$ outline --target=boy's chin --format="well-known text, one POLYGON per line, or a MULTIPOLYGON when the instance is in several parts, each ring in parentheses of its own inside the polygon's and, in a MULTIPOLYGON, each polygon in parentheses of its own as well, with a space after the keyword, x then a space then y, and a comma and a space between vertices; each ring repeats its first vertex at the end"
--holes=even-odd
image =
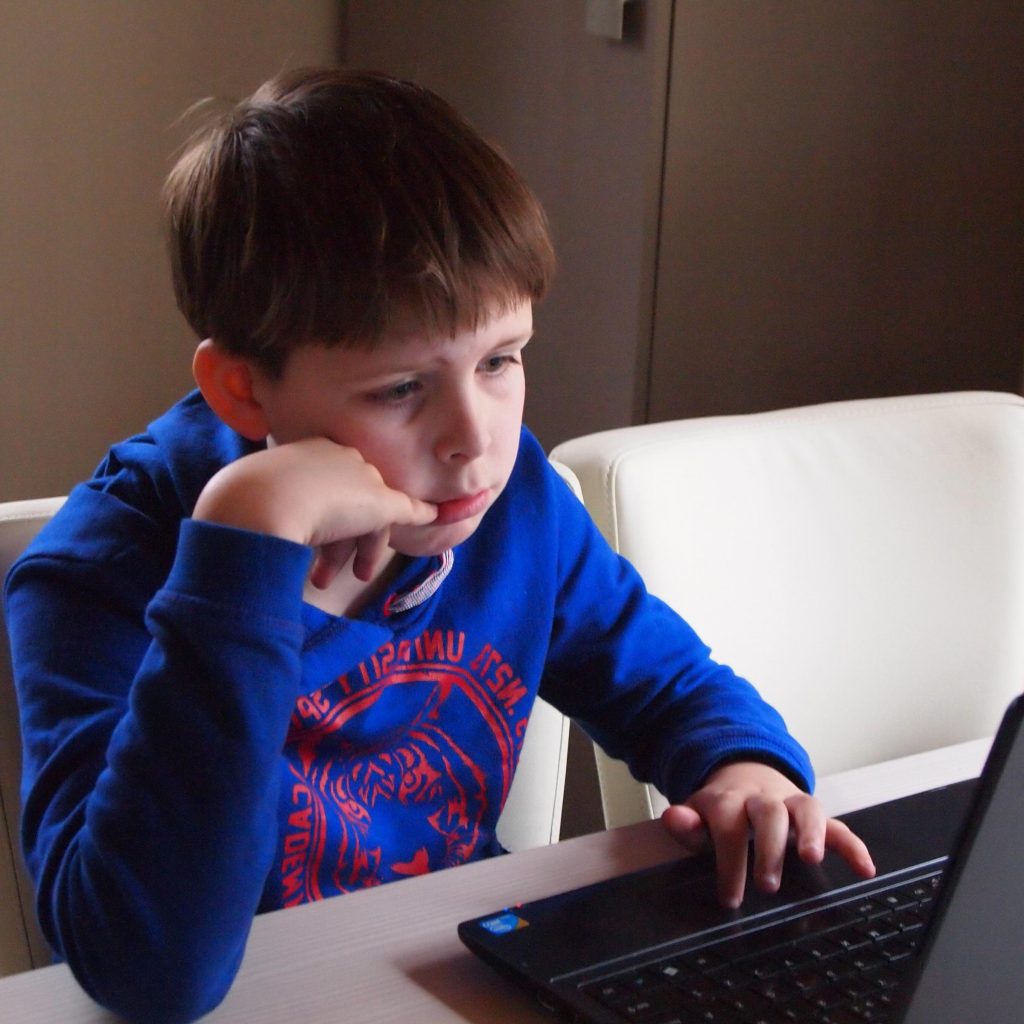
POLYGON ((389 546, 398 553, 410 557, 429 557, 441 555, 444 551, 456 547, 470 538, 479 526, 484 516, 480 515, 460 522, 436 526, 406 527, 392 530, 389 546))

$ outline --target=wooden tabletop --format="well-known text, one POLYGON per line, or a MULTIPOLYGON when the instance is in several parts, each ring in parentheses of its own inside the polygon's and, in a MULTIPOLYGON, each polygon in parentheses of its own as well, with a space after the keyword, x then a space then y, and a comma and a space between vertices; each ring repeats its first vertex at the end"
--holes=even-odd
MULTIPOLYGON (((398 1024, 549 1022, 551 1017, 465 950, 455 934, 458 922, 524 900, 535 899, 627 871, 658 864, 679 854, 658 823, 654 821, 583 837, 262 916, 255 921, 242 967, 228 998, 204 1020, 221 1024, 278 1024, 293 1020, 308 1024, 398 1024)), ((979 774, 989 744, 976 741, 822 779, 817 790, 829 812, 835 814, 979 774)), ((83 994, 65 966, 55 966, 0 979, 0 1020, 7 1024, 97 1024, 114 1020, 83 994)))

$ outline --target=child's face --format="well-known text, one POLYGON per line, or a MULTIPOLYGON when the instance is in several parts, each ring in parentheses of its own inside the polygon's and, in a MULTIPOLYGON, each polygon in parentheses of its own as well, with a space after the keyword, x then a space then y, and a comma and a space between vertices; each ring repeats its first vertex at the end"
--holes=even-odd
POLYGON ((253 385, 270 427, 269 443, 283 444, 309 436, 322 436, 358 450, 364 459, 376 467, 388 486, 439 506, 438 519, 428 526, 396 526, 389 541, 395 551, 416 556, 436 554, 469 538, 509 479, 517 455, 525 391, 522 351, 532 335, 532 304, 527 301, 485 323, 481 328, 439 338, 403 330, 384 340, 372 351, 311 345, 300 347, 290 355, 281 379, 257 375, 253 385))

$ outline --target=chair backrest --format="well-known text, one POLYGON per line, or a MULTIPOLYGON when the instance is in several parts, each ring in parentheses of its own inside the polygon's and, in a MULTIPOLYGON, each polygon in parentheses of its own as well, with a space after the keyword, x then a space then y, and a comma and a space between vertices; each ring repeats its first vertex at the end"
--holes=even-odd
MULTIPOLYGON (((514 851, 557 843, 560 833, 570 731, 570 720, 538 697, 531 714, 517 770, 497 828, 498 839, 507 850, 514 851)), ((563 467, 555 465, 568 485, 582 501, 580 486, 574 475, 563 467)))
MULTIPOLYGON (((1012 394, 956 393, 844 402, 766 413, 661 423, 614 430, 566 442, 552 451, 552 459, 570 467, 580 479, 585 502, 610 543, 637 566, 651 590, 681 612, 721 659, 751 680, 779 710, 822 774, 991 734, 1008 699, 1024 687, 1024 399, 1012 394)), ((659 795, 630 781, 620 766, 598 759, 607 822, 617 824, 654 814, 664 805, 659 795)))
MULTIPOLYGON (((20 855, 20 740, 19 719, 5 628, 0 631, 0 808, 3 818, 0 834, 0 976, 47 964, 52 957, 39 930, 34 909, 34 890, 20 855)), ((499 839, 507 849, 515 850, 554 843, 559 837, 569 731, 569 720, 543 701, 538 701, 526 732, 519 766, 498 827, 499 839)), ((0 583, 29 542, 64 502, 61 498, 0 503, 0 583)))
POLYGON ((498 839, 507 850, 516 851, 556 843, 560 833, 569 739, 569 719, 539 697, 533 708, 523 741, 523 748, 507 801, 497 825, 498 839))
MULTIPOLYGON (((3 826, 0 832, 0 977, 51 963, 51 953, 38 927, 34 906, 34 889, 22 860, 20 850, 20 786, 21 746, 17 703, 12 676, 6 629, 0 629, 0 810, 3 826)), ((4 580, 12 564, 39 530, 53 515, 63 502, 63 498, 11 502, 0 504, 0 584, 4 580)))

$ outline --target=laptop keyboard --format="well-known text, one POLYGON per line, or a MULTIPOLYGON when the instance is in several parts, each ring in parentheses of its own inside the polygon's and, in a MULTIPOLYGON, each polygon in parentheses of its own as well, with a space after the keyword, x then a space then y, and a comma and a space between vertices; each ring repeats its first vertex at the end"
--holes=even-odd
POLYGON ((720 942, 589 983, 581 990, 626 1021, 648 1024, 792 1024, 799 1021, 820 1024, 859 1024, 889 1021, 894 992, 916 950, 933 903, 939 873, 821 909, 720 942))

